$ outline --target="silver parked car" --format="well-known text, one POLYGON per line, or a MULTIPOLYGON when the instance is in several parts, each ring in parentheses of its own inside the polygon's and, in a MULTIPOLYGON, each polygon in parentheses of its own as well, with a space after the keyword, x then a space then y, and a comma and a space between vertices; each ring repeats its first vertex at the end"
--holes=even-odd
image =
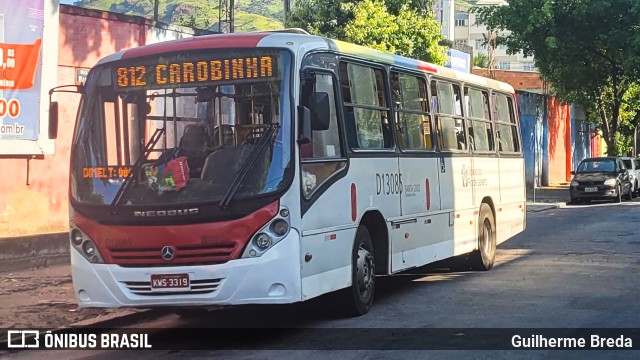
POLYGON ((640 160, 635 158, 627 157, 621 157, 620 159, 622 160, 627 170, 633 189, 633 193, 637 195, 640 193, 640 160))

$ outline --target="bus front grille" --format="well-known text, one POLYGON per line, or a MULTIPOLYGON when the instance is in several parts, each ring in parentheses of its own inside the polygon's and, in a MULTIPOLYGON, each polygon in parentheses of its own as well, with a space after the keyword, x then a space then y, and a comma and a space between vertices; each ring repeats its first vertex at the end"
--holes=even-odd
POLYGON ((113 263, 125 267, 164 267, 194 265, 212 265, 225 263, 232 259, 235 248, 235 243, 227 244, 205 245, 189 245, 175 246, 173 257, 167 260, 162 257, 162 251, 163 247, 135 248, 108 248, 107 250, 113 263))
POLYGON ((223 279, 224 278, 218 278, 214 279, 210 279, 190 280, 190 289, 182 291, 164 291, 152 290, 150 281, 126 281, 122 282, 131 293, 136 295, 149 296, 185 295, 190 295, 207 294, 216 291, 223 279))

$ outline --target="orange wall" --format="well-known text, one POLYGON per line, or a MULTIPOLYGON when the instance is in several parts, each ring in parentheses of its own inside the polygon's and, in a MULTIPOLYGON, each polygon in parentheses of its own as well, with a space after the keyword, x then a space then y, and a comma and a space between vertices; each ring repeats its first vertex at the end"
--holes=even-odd
POLYGON ((571 177, 570 173, 571 169, 571 140, 570 117, 570 106, 562 103, 554 97, 548 98, 548 143, 549 165, 549 185, 564 183, 570 181, 571 177))
MULTIPOLYGON (((75 94, 55 94, 60 106, 58 137, 55 142, 55 154, 45 156, 44 160, 30 160, 30 184, 26 186, 27 178, 27 161, 23 159, 1 159, 0 164, 3 173, 11 179, 0 186, 0 238, 5 237, 66 230, 68 226, 68 192, 70 147, 80 95, 75 94)), ((58 85, 76 84, 76 67, 90 68, 102 57, 121 50, 145 44, 148 38, 157 41, 160 34, 166 37, 172 31, 164 30, 156 31, 151 22, 143 18, 85 9, 61 4, 60 11, 59 54, 58 63, 58 85)), ((179 37, 192 35, 179 33, 179 37)))

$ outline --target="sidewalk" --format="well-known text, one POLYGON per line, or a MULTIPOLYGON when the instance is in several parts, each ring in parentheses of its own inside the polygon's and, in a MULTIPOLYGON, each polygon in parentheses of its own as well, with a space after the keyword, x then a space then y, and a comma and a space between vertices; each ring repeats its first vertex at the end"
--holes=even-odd
POLYGON ((69 232, 60 232, 56 233, 40 234, 28 236, 12 237, 0 238, 0 272, 3 272, 62 264, 69 264, 69 232))
MULTIPOLYGON (((0 273, 0 324, 0 328, 55 328, 87 326, 98 323, 102 324, 106 321, 113 321, 140 314, 143 310, 117 309, 78 309, 74 295, 71 276, 70 265, 57 265, 55 266, 34 269, 0 273)), ((0 342, 2 339, 5 334, 0 334, 0 342)))
POLYGON ((549 187, 539 187, 535 189, 535 193, 532 189, 527 191, 527 212, 537 212, 564 207, 570 201, 569 186, 551 186, 549 187))

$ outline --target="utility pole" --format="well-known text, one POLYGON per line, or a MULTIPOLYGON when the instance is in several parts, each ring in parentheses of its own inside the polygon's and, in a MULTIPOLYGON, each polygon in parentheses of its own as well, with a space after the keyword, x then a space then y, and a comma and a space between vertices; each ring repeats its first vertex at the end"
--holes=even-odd
POLYGON ((633 157, 637 157, 637 130, 638 126, 636 125, 634 128, 634 133, 633 138, 634 142, 633 151, 633 157))
POLYGON ((218 18, 219 32, 222 33, 234 33, 234 0, 219 0, 219 20, 218 18))
POLYGON ((291 0, 284 0, 284 23, 286 24, 287 19, 291 10, 291 0))
POLYGON ((156 22, 158 21, 159 15, 159 0, 154 0, 154 10, 153 21, 156 22))

